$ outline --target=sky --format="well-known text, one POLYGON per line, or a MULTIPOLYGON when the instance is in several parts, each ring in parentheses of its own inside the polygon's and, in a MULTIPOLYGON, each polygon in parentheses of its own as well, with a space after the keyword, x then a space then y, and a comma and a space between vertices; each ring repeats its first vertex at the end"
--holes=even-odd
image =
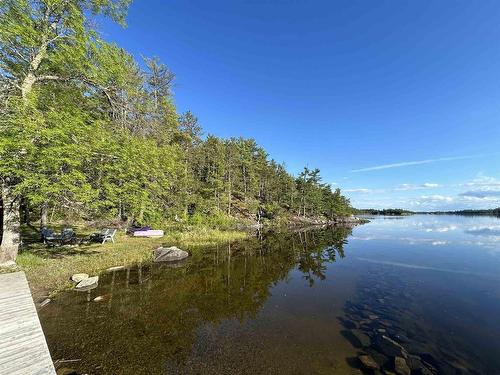
POLYGON ((320 169, 324 182, 341 188, 357 208, 404 208, 418 211, 500 207, 500 2, 495 0, 470 1, 460 0, 391 1, 235 0, 218 1, 158 0, 136 0, 131 4, 126 29, 105 20, 99 26, 104 38, 117 43, 138 58, 157 56, 176 74, 175 101, 179 112, 191 110, 199 119, 206 133, 224 137, 252 137, 267 150, 271 158, 285 163, 289 171, 296 174, 305 166, 320 169))

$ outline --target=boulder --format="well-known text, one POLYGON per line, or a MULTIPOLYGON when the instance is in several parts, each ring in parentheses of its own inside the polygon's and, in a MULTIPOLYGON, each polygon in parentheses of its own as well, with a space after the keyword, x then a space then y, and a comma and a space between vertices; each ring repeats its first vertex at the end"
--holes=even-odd
POLYGON ((99 276, 95 276, 93 277, 89 277, 80 281, 75 287, 77 290, 84 291, 96 288, 98 285, 99 276))
POLYGON ((406 361, 411 370, 414 371, 421 370, 419 369, 424 368, 423 364, 419 356, 415 355, 409 354, 407 359, 406 361))
POLYGON ((395 372, 399 375, 410 375, 411 373, 411 371, 404 358, 400 357, 395 357, 394 362, 394 366, 395 372))
POLYGON ((379 368, 379 366, 374 360, 371 356, 367 355, 360 355, 358 358, 364 368, 368 370, 375 370, 379 368))
POLYGON ((71 279, 72 281, 78 283, 85 279, 89 278, 89 275, 84 273, 78 273, 73 275, 72 274, 71 279))
POLYGON ((352 334, 356 339, 359 343, 360 346, 364 347, 368 347, 371 345, 371 341, 369 336, 364 333, 360 330, 356 329, 352 329, 351 332, 352 334))
POLYGON ((189 256, 189 253, 174 246, 170 247, 160 247, 154 251, 154 262, 170 262, 179 261, 189 256))
POLYGON ((390 338, 384 335, 379 335, 375 337, 374 347, 378 350, 385 355, 391 357, 401 357, 406 358, 407 354, 406 350, 399 344, 390 338))

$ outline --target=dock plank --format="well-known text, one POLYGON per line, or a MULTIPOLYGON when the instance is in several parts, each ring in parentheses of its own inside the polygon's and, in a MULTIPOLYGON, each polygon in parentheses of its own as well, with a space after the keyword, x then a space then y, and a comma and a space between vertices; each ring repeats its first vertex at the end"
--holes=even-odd
POLYGON ((0 375, 56 375, 55 370, 31 294, 25 274, 21 272, 0 274, 0 375))

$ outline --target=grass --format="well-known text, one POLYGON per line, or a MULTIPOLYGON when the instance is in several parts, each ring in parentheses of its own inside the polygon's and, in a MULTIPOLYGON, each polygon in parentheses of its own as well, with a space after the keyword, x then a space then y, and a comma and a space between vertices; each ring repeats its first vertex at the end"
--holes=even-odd
MULTIPOLYGON (((178 229, 167 231, 163 238, 136 238, 130 237, 121 232, 115 236, 115 243, 85 245, 73 247, 68 246, 60 247, 48 247, 36 242, 37 232, 29 228, 23 228, 24 237, 27 244, 17 257, 18 267, 26 273, 34 297, 51 296, 61 291, 72 287, 70 280, 71 275, 77 273, 86 273, 90 275, 96 275, 110 267, 135 265, 140 262, 147 262, 152 260, 152 250, 163 245, 188 248, 212 245, 245 238, 246 232, 229 230, 225 231, 201 227, 193 227, 186 231, 178 229)), ((89 227, 78 227, 76 232, 83 235, 92 231, 89 227)))

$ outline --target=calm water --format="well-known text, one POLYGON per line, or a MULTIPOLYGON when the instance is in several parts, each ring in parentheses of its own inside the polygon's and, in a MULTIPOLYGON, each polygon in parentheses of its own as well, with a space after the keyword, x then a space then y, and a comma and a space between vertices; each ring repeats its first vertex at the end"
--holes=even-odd
POLYGON ((383 336, 391 338, 402 346, 413 374, 500 374, 500 220, 492 217, 413 216, 401 218, 373 218, 371 223, 350 230, 340 229, 266 235, 235 244, 203 249, 178 267, 146 264, 130 269, 102 275, 99 287, 88 293, 69 292, 60 295, 50 304, 39 311, 53 358, 71 360, 64 365, 83 373, 96 374, 362 374, 357 355, 368 353, 383 369, 392 369, 394 355, 384 342, 383 336), (104 302, 91 302, 98 295, 105 295, 104 302))

